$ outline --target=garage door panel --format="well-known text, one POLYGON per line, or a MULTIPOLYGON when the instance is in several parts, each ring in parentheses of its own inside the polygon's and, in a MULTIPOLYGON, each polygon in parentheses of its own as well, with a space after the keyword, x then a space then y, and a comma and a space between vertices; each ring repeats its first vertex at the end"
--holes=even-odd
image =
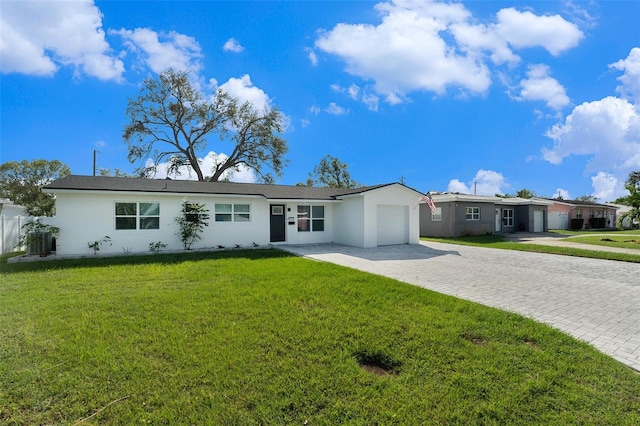
POLYGON ((379 205, 377 211, 377 245, 382 245, 405 244, 409 242, 408 211, 407 206, 383 205, 379 205))

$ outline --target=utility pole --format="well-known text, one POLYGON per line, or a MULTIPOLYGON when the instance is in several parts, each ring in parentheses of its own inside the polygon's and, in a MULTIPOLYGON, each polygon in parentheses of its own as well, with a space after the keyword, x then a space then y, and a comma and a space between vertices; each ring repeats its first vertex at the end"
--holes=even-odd
POLYGON ((96 174, 96 155, 98 151, 97 150, 93 150, 93 175, 95 178, 96 174))

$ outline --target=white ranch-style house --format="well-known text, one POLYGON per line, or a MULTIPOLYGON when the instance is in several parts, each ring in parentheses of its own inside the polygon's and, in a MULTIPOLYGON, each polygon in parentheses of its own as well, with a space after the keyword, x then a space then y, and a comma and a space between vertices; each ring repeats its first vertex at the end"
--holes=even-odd
POLYGON ((146 252, 150 250, 150 244, 159 242, 166 245, 165 250, 178 250, 183 248, 175 218, 179 216, 183 201, 205 205, 211 217, 200 241, 194 244, 193 248, 204 248, 288 244, 336 243, 366 248, 383 245, 419 243, 419 208, 420 192, 398 183, 394 183, 348 189, 222 182, 208 182, 105 177, 71 175, 57 180, 46 186, 43 191, 56 195, 56 215, 50 223, 61 230, 56 242, 57 255, 86 255, 94 253, 88 244, 108 236, 112 242, 101 246, 100 253, 146 252))

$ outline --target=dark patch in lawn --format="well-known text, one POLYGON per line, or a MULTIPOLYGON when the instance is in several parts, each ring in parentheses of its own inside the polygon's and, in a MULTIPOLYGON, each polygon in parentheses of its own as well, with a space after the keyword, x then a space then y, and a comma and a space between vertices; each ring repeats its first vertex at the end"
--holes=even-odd
POLYGON ((360 351, 355 354, 358 363, 362 369, 370 373, 382 376, 388 376, 398 374, 401 363, 390 355, 380 352, 376 352, 360 351))
POLYGON ((623 242, 629 243, 633 243, 640 244, 640 241, 633 239, 631 240, 626 240, 623 242))
POLYGON ((603 238, 599 241, 609 242, 613 242, 615 241, 609 238, 603 238))
POLYGON ((467 340, 477 345, 484 345, 487 343, 483 336, 475 332, 470 331, 466 331, 460 334, 460 338, 467 340))
POLYGON ((535 349, 540 349, 539 346, 536 341, 531 339, 526 338, 522 340, 525 345, 535 349))

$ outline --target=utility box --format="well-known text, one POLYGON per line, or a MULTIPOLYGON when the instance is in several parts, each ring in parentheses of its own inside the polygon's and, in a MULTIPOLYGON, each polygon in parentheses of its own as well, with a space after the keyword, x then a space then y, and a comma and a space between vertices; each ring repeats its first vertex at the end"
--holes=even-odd
POLYGON ((27 239, 28 243, 27 248, 27 255, 33 255, 38 254, 41 256, 46 256, 52 253, 52 244, 53 238, 51 232, 32 232, 28 234, 27 239))

